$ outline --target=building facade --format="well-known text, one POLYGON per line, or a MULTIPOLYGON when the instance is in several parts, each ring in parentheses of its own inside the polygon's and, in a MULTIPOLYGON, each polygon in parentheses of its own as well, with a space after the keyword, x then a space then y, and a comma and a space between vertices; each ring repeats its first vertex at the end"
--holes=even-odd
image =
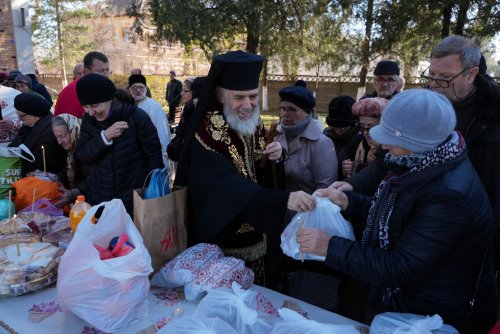
POLYGON ((29 8, 28 4, 28 0, 0 0, 0 71, 9 71, 13 69, 18 69, 23 73, 34 73, 34 60, 31 36, 31 21, 28 12, 29 8))

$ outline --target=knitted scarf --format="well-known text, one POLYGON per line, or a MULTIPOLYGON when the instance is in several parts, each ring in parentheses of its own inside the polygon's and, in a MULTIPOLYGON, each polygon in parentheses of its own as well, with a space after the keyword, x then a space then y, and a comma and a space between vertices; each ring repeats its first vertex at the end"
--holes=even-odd
POLYGON ((389 221, 397 195, 397 193, 391 192, 391 184, 392 184, 413 173, 419 172, 436 165, 443 164, 456 159, 465 151, 465 143, 463 138, 458 132, 454 132, 450 139, 434 148, 424 152, 414 153, 410 155, 394 156, 388 152, 385 157, 386 163, 398 166, 405 167, 405 172, 398 174, 390 173, 380 184, 372 200, 367 220, 367 224, 363 233, 361 243, 367 243, 372 230, 376 224, 379 228, 379 247, 383 249, 390 249, 389 230, 389 221), (377 221, 374 218, 378 216, 377 221))
MULTIPOLYGON (((397 166, 404 167, 404 172, 398 174, 390 173, 380 184, 371 202, 366 226, 363 232, 361 242, 365 243, 369 242, 370 236, 374 228, 378 227, 378 242, 381 249, 390 249, 391 245, 391 241, 389 237, 389 222, 395 203, 398 194, 391 191, 391 185, 401 180, 410 174, 423 171, 430 167, 449 162, 458 158, 465 150, 465 143, 463 138, 458 132, 454 132, 450 139, 434 148, 424 152, 414 153, 410 155, 394 156, 388 152, 385 157, 385 162, 397 166)), ((388 305, 393 294, 401 292, 400 288, 387 288, 382 298, 384 303, 388 305)))

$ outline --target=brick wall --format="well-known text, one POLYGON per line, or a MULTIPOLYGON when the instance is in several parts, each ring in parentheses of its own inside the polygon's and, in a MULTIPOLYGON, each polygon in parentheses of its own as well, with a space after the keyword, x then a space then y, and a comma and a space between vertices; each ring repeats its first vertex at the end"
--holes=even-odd
POLYGON ((15 42, 13 28, 13 24, 11 10, 10 0, 0 0, 0 71, 9 71, 17 67, 16 51, 15 46, 15 42))

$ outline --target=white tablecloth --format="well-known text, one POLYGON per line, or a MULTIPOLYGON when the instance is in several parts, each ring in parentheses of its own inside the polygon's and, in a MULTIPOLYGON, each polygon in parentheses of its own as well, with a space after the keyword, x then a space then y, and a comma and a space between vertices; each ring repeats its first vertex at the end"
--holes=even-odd
MULTIPOLYGON (((35 305, 46 304, 52 302, 57 305, 57 292, 54 285, 37 292, 10 298, 0 299, 0 334, 8 333, 31 334, 103 334, 99 331, 69 311, 65 310, 61 304, 62 310, 51 313, 44 319, 38 315, 38 320, 29 310, 35 305), (5 329, 10 327, 10 331, 5 329)), ((149 301, 150 311, 147 317, 131 325, 118 333, 132 334, 155 333, 153 332, 142 331, 151 326, 164 327, 159 333, 168 333, 168 323, 174 316, 174 310, 179 307, 183 311, 180 316, 190 315, 195 310, 197 303, 184 300, 178 294, 171 291, 159 288, 152 288, 148 297, 149 301)), ((366 327, 362 324, 296 299, 262 287, 254 285, 251 289, 263 293, 273 304, 276 308, 280 308, 285 300, 291 300, 296 301, 300 308, 308 314, 309 318, 323 323, 344 324, 366 327)))

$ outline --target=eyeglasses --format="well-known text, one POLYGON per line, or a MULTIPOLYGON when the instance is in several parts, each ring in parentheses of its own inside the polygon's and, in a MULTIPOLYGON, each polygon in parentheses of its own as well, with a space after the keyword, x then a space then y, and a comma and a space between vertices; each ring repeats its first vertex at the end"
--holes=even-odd
POLYGON ((132 89, 139 90, 145 90, 145 88, 146 87, 142 86, 136 85, 138 86, 131 86, 132 89))
POLYGON ((20 119, 22 119, 26 116, 27 116, 26 112, 25 114, 21 114, 20 112, 16 112, 16 113, 20 119))
POLYGON ((396 79, 392 78, 387 79, 381 78, 376 77, 375 80, 376 84, 377 83, 385 84, 384 83, 391 85, 396 83, 397 81, 396 79))
POLYGON ((472 68, 468 67, 467 67, 462 70, 462 71, 451 78, 449 79, 441 79, 432 77, 424 74, 428 69, 426 69, 423 73, 422 71, 421 77, 422 79, 426 80, 426 84, 430 84, 433 80, 439 88, 447 88, 449 87, 451 82, 466 71, 472 68))
POLYGON ((293 107, 280 107, 280 112, 287 113, 295 113, 299 111, 300 110, 302 109, 298 109, 293 107))
POLYGON ((360 132, 363 133, 366 131, 367 132, 369 132, 370 129, 376 125, 372 125, 366 126, 362 124, 360 126, 360 132))

